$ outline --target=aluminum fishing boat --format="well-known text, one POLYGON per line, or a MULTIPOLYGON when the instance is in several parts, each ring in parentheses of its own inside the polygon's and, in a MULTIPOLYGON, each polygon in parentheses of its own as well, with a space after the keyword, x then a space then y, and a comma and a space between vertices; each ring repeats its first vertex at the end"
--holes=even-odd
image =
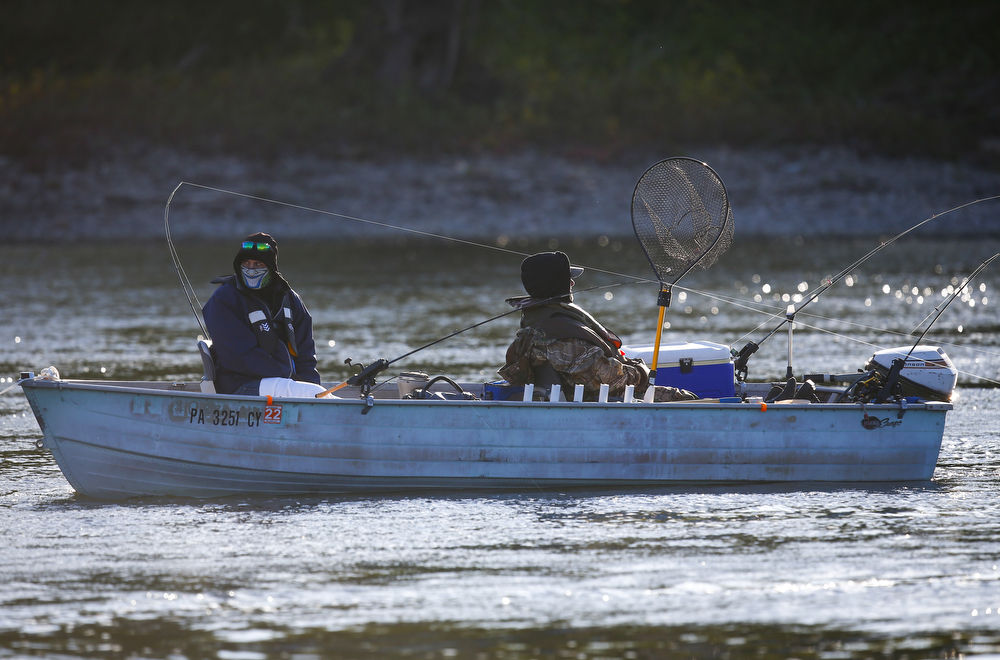
MULTIPOLYGON (((66 380, 45 371, 41 377, 23 373, 20 384, 44 433, 39 445, 49 449, 72 487, 81 495, 103 499, 154 496, 214 497, 241 494, 345 493, 526 489, 547 491, 577 487, 647 488, 666 485, 771 482, 897 482, 930 480, 934 471, 951 402, 904 397, 886 405, 839 402, 828 392, 819 392, 825 403, 795 398, 765 404, 766 385, 742 387, 737 396, 665 403, 627 399, 607 402, 490 400, 489 384, 454 383, 467 395, 444 398, 453 385, 443 382, 425 388, 433 398, 405 398, 396 387, 381 387, 364 396, 358 387, 343 388, 338 399, 274 399, 216 394, 199 382, 123 382, 66 380)), ((903 376, 941 370, 943 365, 909 357, 903 376)))

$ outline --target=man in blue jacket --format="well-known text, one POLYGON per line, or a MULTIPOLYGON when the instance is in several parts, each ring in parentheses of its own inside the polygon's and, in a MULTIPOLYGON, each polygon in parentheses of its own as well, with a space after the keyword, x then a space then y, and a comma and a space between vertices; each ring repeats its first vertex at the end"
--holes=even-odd
POLYGON ((311 316, 298 294, 291 289, 277 269, 277 242, 267 233, 256 233, 246 238, 233 261, 234 274, 212 280, 220 285, 203 308, 203 315, 213 342, 212 349, 218 362, 215 383, 218 393, 258 396, 313 397, 324 390, 317 368, 311 316))

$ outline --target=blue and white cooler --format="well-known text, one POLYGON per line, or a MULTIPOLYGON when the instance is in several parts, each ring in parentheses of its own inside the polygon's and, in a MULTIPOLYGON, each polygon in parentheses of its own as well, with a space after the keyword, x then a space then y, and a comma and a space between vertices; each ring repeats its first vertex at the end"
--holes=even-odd
MULTIPOLYGON (((735 373, 730 351, 728 346, 706 341, 692 342, 661 342, 655 381, 655 385, 676 387, 690 391, 702 398, 714 398, 733 397, 735 393, 735 373)), ((623 346, 622 350, 626 357, 643 359, 647 366, 652 366, 653 354, 653 345, 646 346, 623 346)))

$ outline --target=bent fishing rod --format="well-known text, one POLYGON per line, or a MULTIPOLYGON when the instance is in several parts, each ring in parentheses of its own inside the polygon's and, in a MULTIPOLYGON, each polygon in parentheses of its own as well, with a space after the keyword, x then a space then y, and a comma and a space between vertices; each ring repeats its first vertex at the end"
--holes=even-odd
MULTIPOLYGON (((763 343, 781 329, 784 325, 793 323, 796 314, 813 302, 821 295, 853 270, 863 264, 870 258, 899 239, 931 221, 965 208, 984 202, 1000 199, 1000 195, 996 195, 971 201, 931 216, 900 233, 881 243, 833 277, 829 279, 811 293, 797 308, 793 305, 789 305, 784 318, 760 342, 748 341, 746 345, 737 352, 732 349, 735 360, 735 368, 737 380, 742 383, 747 375, 748 368, 747 364, 751 356, 755 353, 763 343)), ((789 372, 792 367, 789 360, 789 372)), ((791 377, 790 372, 786 376, 791 377)))
MULTIPOLYGON (((177 252, 172 241, 169 224, 169 214, 170 206, 177 192, 184 186, 191 187, 250 200, 360 223, 434 239, 496 251, 520 257, 528 257, 526 253, 496 245, 487 244, 363 218, 249 194, 186 181, 181 181, 169 195, 164 212, 164 225, 169 251, 177 274, 190 306, 205 338, 211 339, 199 311, 202 306, 184 270, 177 252)), ((620 277, 634 278, 635 283, 653 283, 651 279, 581 264, 589 271, 620 277)))
MULTIPOLYGON (((904 358, 909 358, 912 353, 923 339, 926 334, 947 308, 974 279, 977 275, 985 269, 995 260, 1000 257, 1000 253, 997 253, 985 261, 969 275, 953 293, 940 309, 935 307, 936 314, 919 336, 904 358)), ((917 327, 923 323, 922 321, 917 327)))
MULTIPOLYGON (((708 268, 731 243, 734 225, 733 217, 724 183, 715 171, 704 162, 685 157, 676 157, 659 161, 645 171, 634 188, 631 207, 633 229, 661 286, 658 298, 659 314, 651 373, 656 372, 665 308, 669 306, 672 286, 696 268, 708 268)), ((392 363, 382 359, 367 366, 356 376, 317 396, 323 396, 351 384, 362 384, 363 388, 370 387, 375 375, 392 363)), ((476 327, 492 319, 470 327, 476 327)))
MULTIPOLYGON (((528 256, 524 253, 500 247, 399 226, 262 197, 189 182, 181 181, 168 197, 164 212, 164 228, 171 257, 183 290, 205 338, 211 339, 207 328, 199 312, 202 306, 182 265, 177 251, 173 243, 169 225, 169 209, 176 193, 186 185, 206 190, 305 211, 364 223, 414 234, 507 253, 523 257, 528 256)), ((541 301, 513 309, 454 332, 413 350, 390 361, 383 358, 364 366, 361 372, 341 383, 317 395, 321 397, 347 386, 361 384, 364 389, 370 389, 376 376, 394 363, 457 335, 526 308, 555 301, 563 296, 541 301)), ((577 291, 583 293, 593 290, 635 283, 648 283, 650 280, 603 269, 586 266, 588 270, 624 277, 632 277, 632 281, 598 285, 577 291)), ((349 357, 346 364, 352 364, 349 357)))
POLYGON ((184 270, 177 252, 172 240, 169 224, 169 215, 170 205, 176 193, 185 183, 181 182, 169 195, 164 212, 164 226, 168 247, 175 269, 192 311, 195 316, 204 337, 210 340, 211 338, 200 312, 202 306, 184 270))
MULTIPOLYGON (((164 211, 164 226, 170 252, 180 282, 204 336, 211 338, 198 310, 202 307, 184 270, 172 241, 169 226, 169 207, 176 193, 185 185, 206 190, 305 211, 364 223, 426 237, 449 241, 511 254, 524 257, 525 253, 500 247, 399 226, 314 208, 191 182, 181 181, 170 195, 164 211)), ((746 375, 746 364, 749 359, 763 343, 786 323, 794 319, 794 314, 800 311, 853 269, 859 266, 872 256, 905 235, 934 219, 982 202, 1000 199, 999 195, 971 201, 930 217, 876 247, 811 294, 809 298, 796 310, 786 316, 772 332, 759 342, 750 342, 740 351, 733 356, 737 358, 737 375, 746 375)), ((713 251, 719 242, 717 237, 710 247, 672 281, 674 285, 708 254, 713 251)), ((649 279, 588 266, 588 270, 618 276, 635 278, 632 283, 653 283, 649 279)), ((459 332, 461 332, 496 319, 488 319, 459 332)), ((664 288, 663 278, 658 275, 659 284, 664 288)), ((450 335, 439 340, 440 342, 455 335, 450 335)), ((727 220, 731 228, 731 215, 727 220)), ((645 251, 647 246, 640 240, 645 251)))
POLYGON ((951 303, 955 300, 974 278, 1000 256, 999 252, 985 261, 968 276, 947 300, 944 304, 936 308, 936 314, 916 340, 904 357, 894 358, 883 383, 877 394, 872 399, 872 403, 878 404, 883 403, 892 395, 906 362, 930 329, 951 303))

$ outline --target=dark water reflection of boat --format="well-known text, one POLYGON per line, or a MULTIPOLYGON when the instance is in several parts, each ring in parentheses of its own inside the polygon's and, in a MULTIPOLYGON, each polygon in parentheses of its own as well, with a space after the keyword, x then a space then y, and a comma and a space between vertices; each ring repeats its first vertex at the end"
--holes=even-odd
POLYGON ((794 657, 804 660, 885 658, 896 659, 975 657, 993 652, 1000 639, 991 631, 926 634, 884 634, 840 628, 757 624, 659 625, 599 625, 575 627, 563 623, 545 627, 521 628, 481 628, 445 623, 431 627, 405 622, 364 626, 348 630, 330 630, 322 627, 269 630, 220 631, 192 629, 172 617, 138 621, 124 617, 71 629, 62 629, 46 634, 11 635, 0 632, 0 647, 35 657, 143 657, 264 659, 271 658, 503 658, 509 660, 527 660, 533 658, 571 658, 581 660, 601 658, 671 658, 701 660, 756 660, 763 658, 794 657))

